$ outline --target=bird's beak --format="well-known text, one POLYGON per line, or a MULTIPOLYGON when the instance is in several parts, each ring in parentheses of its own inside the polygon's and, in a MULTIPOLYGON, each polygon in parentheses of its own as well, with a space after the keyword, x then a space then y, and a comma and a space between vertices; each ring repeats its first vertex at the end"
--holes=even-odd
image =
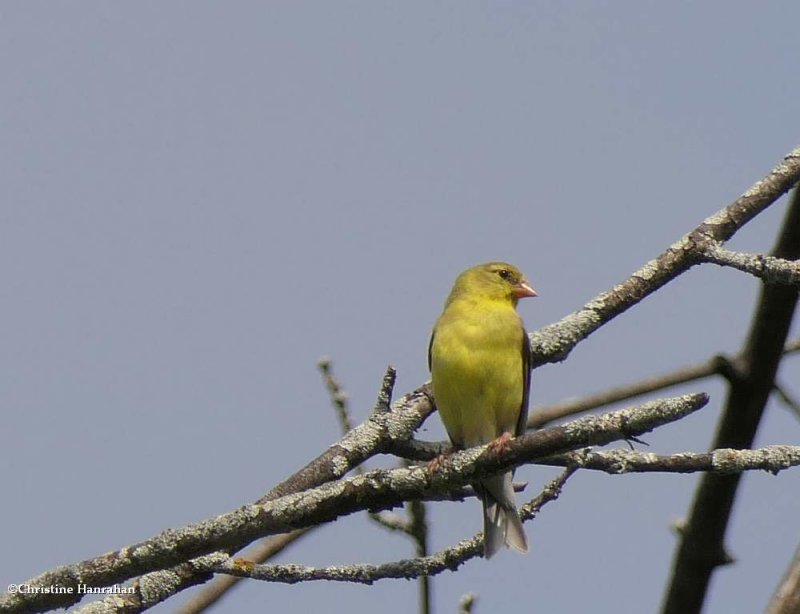
POLYGON ((527 279, 523 278, 514 288, 514 296, 517 298, 531 297, 535 297, 538 295, 534 289, 530 284, 527 279))

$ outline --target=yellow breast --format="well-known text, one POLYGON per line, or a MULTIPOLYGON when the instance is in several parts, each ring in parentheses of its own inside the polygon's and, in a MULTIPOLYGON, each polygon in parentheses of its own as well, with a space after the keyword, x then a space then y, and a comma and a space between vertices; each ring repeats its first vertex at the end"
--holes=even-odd
POLYGON ((514 434, 521 409, 524 391, 522 347, 524 330, 520 319, 512 305, 494 303, 479 305, 466 301, 462 304, 455 302, 449 305, 437 323, 431 347, 431 367, 433 392, 442 420, 453 443, 461 447, 469 447, 490 442, 505 432, 514 434))

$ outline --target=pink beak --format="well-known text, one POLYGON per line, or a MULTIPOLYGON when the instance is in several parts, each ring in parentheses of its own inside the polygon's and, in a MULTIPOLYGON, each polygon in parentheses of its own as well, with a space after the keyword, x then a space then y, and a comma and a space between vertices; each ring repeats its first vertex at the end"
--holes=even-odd
POLYGON ((523 278, 515 287, 514 292, 514 296, 518 298, 531 297, 536 297, 537 293, 527 280, 523 278))

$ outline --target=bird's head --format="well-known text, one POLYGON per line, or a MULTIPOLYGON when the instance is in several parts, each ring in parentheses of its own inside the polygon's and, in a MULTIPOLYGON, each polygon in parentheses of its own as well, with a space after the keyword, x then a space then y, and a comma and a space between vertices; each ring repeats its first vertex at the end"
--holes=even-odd
POLYGON ((508 300, 515 305, 520 298, 537 296, 535 291, 522 272, 516 266, 503 262, 491 262, 472 267, 463 272, 457 279, 450 296, 450 300, 459 296, 475 296, 495 300, 508 300))

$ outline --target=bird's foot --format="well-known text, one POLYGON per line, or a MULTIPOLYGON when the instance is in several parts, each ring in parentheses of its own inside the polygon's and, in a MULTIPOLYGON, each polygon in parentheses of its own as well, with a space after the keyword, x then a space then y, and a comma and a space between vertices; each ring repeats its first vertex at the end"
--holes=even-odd
POLYGON ((489 443, 488 446, 489 450, 497 454, 502 453, 508 451, 510 442, 514 438, 509 432, 505 432, 494 440, 489 443))
POLYGON ((455 447, 446 448, 446 449, 432 460, 428 462, 427 466, 428 470, 432 473, 437 472, 441 467, 447 458, 457 451, 455 447))

